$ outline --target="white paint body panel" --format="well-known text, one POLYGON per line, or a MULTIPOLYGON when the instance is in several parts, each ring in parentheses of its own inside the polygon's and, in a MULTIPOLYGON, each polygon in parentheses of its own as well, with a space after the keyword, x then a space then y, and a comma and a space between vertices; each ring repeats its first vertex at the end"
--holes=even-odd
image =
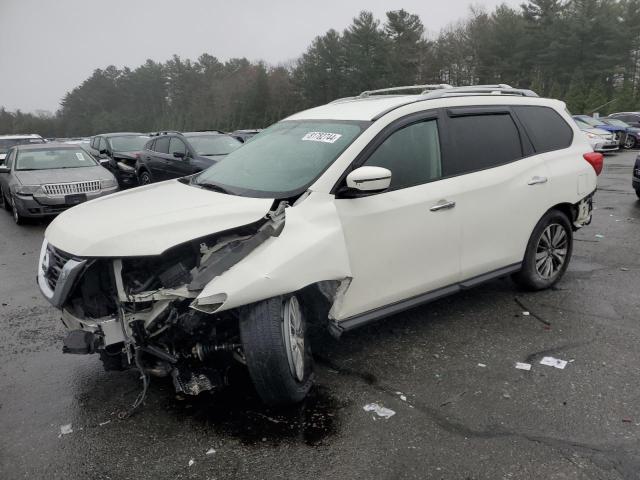
POLYGON ((62 213, 47 228, 45 236, 52 245, 72 255, 90 257, 123 257, 157 255, 176 245, 211 234, 258 221, 268 212, 273 200, 231 196, 186 185, 175 180, 171 180, 125 191, 81 204, 62 213))

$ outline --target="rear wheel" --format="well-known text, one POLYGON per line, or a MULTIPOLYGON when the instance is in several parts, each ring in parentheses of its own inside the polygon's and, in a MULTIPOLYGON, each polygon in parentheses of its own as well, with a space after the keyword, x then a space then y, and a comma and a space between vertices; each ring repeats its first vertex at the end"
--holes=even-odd
POLYGON ((148 171, 144 170, 140 173, 139 177, 139 181, 140 185, 147 185, 152 183, 152 180, 150 175, 148 171))
POLYGON ((635 191, 637 196, 638 196, 639 200, 640 198, 640 189, 636 189, 635 191))
POLYGON ((300 304, 295 294, 287 297, 275 297, 252 305, 242 310, 240 317, 240 332, 249 373, 257 392, 265 404, 273 406, 289 405, 302 401, 310 390, 313 381, 311 349, 308 340, 306 321, 300 304))
POLYGON ((572 252, 573 240, 571 224, 565 214, 557 210, 551 210, 537 224, 529 240, 521 271, 513 275, 514 281, 522 287, 532 290, 539 290, 551 287, 563 276, 568 266, 572 252))

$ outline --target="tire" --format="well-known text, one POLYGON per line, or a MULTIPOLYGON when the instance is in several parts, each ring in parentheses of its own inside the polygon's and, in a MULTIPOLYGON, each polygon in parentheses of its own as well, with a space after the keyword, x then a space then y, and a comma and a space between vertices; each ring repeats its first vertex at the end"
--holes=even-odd
POLYGON ((11 209, 13 218, 16 225, 23 225, 27 222, 26 221, 25 217, 20 214, 16 205, 15 200, 12 195, 11 197, 10 195, 11 203, 11 209))
POLYGON ((8 199, 7 199, 1 186, 0 187, 0 198, 2 201, 4 209, 9 212, 11 211, 11 207, 8 199))
POLYGON ((638 198, 640 199, 640 189, 636 189, 635 191, 638 198))
POLYGON ((139 175, 139 183, 142 187, 142 185, 147 185, 153 183, 153 181, 150 174, 147 170, 142 170, 140 174, 139 175))
POLYGON ((240 333, 249 374, 256 390, 262 401, 269 406, 284 406, 298 403, 306 397, 313 383, 313 362, 305 318, 296 295, 276 297, 262 301, 244 308, 240 314, 240 333), (287 331, 286 325, 293 327, 287 331))
POLYGON ((636 138, 628 134, 623 145, 624 150, 625 149, 631 149, 635 148, 637 142, 636 138))
POLYGON ((520 286, 529 290, 540 290, 549 288, 558 282, 565 273, 571 258, 573 243, 573 232, 569 220, 565 214, 557 210, 551 210, 544 215, 534 229, 527 246, 521 271, 512 276, 513 280, 520 286))

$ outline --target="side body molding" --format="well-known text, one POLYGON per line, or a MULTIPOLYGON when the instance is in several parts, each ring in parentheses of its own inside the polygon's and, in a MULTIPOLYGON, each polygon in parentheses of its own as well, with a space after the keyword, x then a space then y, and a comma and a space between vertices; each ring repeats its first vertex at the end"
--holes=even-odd
POLYGON ((224 300, 217 312, 227 310, 283 294, 290 293, 317 282, 329 280, 344 280, 351 277, 351 270, 340 220, 333 201, 333 195, 317 192, 313 192, 300 203, 285 210, 285 221, 283 231, 276 237, 270 237, 249 255, 207 284, 197 298, 198 306, 217 304, 224 300))

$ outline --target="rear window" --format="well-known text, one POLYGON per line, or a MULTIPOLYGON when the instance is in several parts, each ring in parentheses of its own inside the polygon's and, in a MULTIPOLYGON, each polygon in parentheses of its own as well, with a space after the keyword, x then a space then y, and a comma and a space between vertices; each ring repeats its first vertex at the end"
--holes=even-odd
POLYGON ((450 151, 442 165, 443 176, 453 176, 494 167, 522 158, 523 154, 519 133, 511 115, 507 113, 468 115, 449 118, 450 151))
POLYGON ((518 118, 524 126, 536 152, 539 153, 562 149, 570 146, 573 139, 573 130, 556 111, 549 107, 529 106, 514 106, 513 108, 518 118))

